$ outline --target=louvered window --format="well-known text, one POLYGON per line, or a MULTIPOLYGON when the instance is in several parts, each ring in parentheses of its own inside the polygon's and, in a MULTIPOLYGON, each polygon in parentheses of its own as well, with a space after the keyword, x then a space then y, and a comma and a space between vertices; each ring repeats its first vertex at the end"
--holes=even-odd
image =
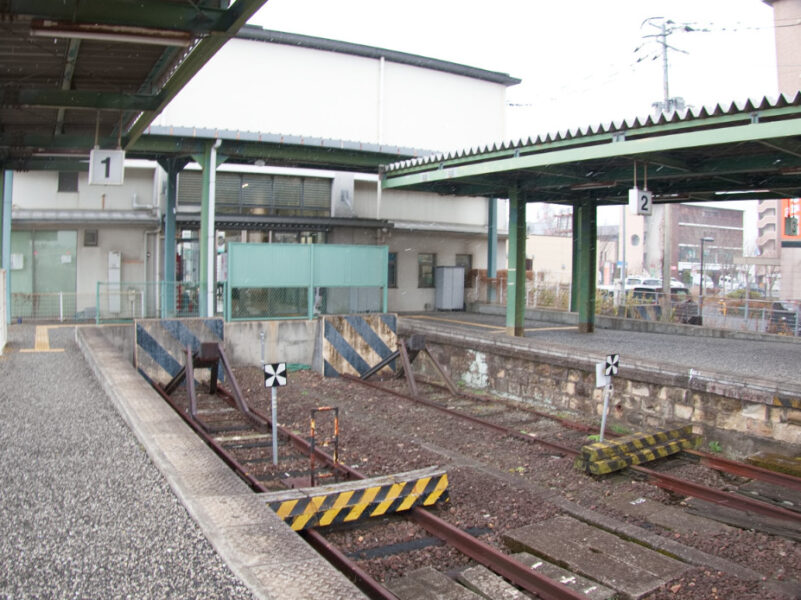
MULTIPOLYGON (((331 180, 323 178, 246 174, 219 172, 217 176, 215 205, 218 213, 237 214, 260 214, 290 216, 330 216, 331 180)), ((180 174, 178 188, 178 205, 200 205, 202 196, 202 172, 188 171, 180 174)))

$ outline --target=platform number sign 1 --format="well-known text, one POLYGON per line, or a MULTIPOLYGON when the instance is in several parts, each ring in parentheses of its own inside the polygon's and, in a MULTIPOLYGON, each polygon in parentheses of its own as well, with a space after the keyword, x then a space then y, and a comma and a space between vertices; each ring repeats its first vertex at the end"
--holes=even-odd
POLYGON ((287 383, 287 374, 286 363, 269 363, 264 365, 264 373, 265 387, 269 388, 285 386, 287 383))
POLYGON ((606 356, 604 372, 605 376, 615 376, 618 374, 619 366, 619 354, 612 354, 606 356))
POLYGON ((89 172, 89 184, 94 185, 123 185, 124 171, 125 150, 107 150, 95 148, 90 151, 89 172))

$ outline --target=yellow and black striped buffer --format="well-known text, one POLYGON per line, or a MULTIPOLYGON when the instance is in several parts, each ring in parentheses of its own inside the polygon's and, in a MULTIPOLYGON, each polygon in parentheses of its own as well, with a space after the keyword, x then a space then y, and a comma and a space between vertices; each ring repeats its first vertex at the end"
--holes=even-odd
POLYGON ((674 440, 611 458, 606 458, 590 461, 584 460, 582 456, 576 460, 576 467, 594 475, 602 475, 623 469, 629 466, 641 464, 675 454, 681 451, 695 448, 698 438, 693 438, 674 440))
POLYGON ((784 396, 779 395, 774 397, 772 405, 779 407, 795 409, 801 409, 801 398, 784 396))
POLYGON ((602 460, 640 451, 668 442, 683 439, 688 439, 693 436, 691 424, 682 427, 648 433, 637 433, 619 438, 582 446, 582 459, 589 461, 602 460))
POLYGON ((262 496, 275 513, 295 530, 336 525, 408 510, 420 505, 429 506, 448 499, 448 480, 446 471, 434 467, 415 471, 376 478, 308 488, 269 493, 262 496))

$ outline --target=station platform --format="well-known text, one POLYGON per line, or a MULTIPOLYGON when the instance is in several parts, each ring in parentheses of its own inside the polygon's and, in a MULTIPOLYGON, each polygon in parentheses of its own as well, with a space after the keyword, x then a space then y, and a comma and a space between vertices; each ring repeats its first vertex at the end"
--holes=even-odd
MULTIPOLYGON (((691 369, 717 373, 726 378, 769 380, 781 385, 801 386, 801 375, 797 366, 801 363, 801 338, 768 334, 757 334, 685 325, 641 322, 645 327, 640 332, 629 328, 597 327, 593 333, 579 333, 577 325, 527 317, 525 324, 525 336, 521 338, 508 338, 512 343, 531 348, 549 348, 578 356, 602 359, 606 354, 619 354, 622 361, 685 372, 691 369)), ((460 331, 493 339, 506 338, 505 316, 500 307, 491 312, 464 312, 448 311, 402 314, 401 319, 407 329, 460 331)), ((633 321, 621 319, 605 319, 616 325, 620 322, 630 327, 633 321)), ((571 314, 555 312, 558 316, 571 314)))

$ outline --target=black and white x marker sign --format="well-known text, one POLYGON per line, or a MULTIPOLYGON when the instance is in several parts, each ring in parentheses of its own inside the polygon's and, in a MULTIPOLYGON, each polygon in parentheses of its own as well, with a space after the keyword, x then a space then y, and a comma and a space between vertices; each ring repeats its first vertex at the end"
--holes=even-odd
POLYGON ((287 385, 287 376, 286 363, 273 363, 271 364, 265 364, 264 369, 265 387, 268 388, 283 386, 287 385))
POLYGON ((618 374, 619 366, 619 354, 606 355, 604 374, 609 376, 618 374))

